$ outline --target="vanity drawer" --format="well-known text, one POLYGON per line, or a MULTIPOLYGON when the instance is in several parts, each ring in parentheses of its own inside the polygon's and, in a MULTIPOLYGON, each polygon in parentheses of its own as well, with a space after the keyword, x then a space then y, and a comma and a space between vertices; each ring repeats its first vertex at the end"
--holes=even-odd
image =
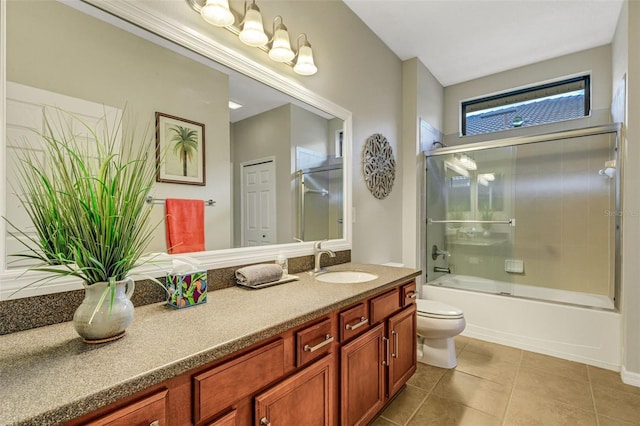
POLYGON ((340 341, 343 342, 365 331, 369 328, 369 322, 367 310, 365 303, 361 303, 353 307, 344 311, 339 314, 339 319, 340 341))
POLYGON ((404 307, 414 304, 416 299, 418 295, 416 291, 416 284, 414 280, 413 282, 406 284, 401 287, 401 305, 404 307))
POLYGON ((370 311, 371 324, 375 324, 382 321, 395 312, 400 309, 401 305, 400 304, 399 288, 396 288, 380 296, 378 296, 370 300, 370 311))
POLYGON ((235 402, 255 392, 284 375, 285 365, 284 340, 280 339, 270 344, 262 347, 240 357, 193 377, 194 389, 194 422, 198 423, 216 414, 229 407, 235 402))
POLYGON ((155 426, 163 426, 167 425, 167 400, 168 390, 165 389, 138 401, 128 405, 96 420, 86 423, 87 426, 125 426, 141 424, 155 426))
POLYGON ((300 366, 307 363, 312 360, 317 358, 330 352, 335 337, 332 333, 332 324, 331 319, 327 319, 301 330, 296 333, 296 366, 300 366))

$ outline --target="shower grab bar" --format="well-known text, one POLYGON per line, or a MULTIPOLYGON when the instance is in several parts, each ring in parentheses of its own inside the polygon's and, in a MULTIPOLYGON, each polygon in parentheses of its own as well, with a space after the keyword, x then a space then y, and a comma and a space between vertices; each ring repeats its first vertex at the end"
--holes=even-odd
POLYGON ((437 223, 442 223, 449 224, 447 223, 470 224, 502 224, 509 225, 515 228, 516 224, 516 219, 512 218, 505 220, 434 220, 428 217, 427 222, 428 224, 437 223))

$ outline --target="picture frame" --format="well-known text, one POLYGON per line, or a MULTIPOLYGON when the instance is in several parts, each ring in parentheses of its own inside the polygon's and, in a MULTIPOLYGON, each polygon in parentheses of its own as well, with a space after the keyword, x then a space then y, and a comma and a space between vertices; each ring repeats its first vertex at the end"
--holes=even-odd
POLYGON ((204 186, 206 182, 205 145, 205 124, 156 111, 156 152, 157 172, 156 181, 161 182, 204 186))

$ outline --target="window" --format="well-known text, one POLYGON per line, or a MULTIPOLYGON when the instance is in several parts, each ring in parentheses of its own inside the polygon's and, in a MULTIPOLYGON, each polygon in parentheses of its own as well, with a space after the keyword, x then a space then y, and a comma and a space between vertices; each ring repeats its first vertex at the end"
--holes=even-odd
POLYGON ((463 136, 490 133, 515 128, 555 122, 588 116, 590 112, 590 76, 586 75, 569 79, 481 98, 463 102, 461 106, 461 127, 463 136))

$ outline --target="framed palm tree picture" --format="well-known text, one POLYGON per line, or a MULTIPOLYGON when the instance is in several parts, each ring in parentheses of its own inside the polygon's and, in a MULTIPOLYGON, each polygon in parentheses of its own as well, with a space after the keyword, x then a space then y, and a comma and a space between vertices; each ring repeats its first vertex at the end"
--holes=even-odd
POLYGON ((196 185, 205 185, 205 125, 197 122, 159 112, 156 112, 156 155, 158 170, 156 181, 163 182, 196 185))

